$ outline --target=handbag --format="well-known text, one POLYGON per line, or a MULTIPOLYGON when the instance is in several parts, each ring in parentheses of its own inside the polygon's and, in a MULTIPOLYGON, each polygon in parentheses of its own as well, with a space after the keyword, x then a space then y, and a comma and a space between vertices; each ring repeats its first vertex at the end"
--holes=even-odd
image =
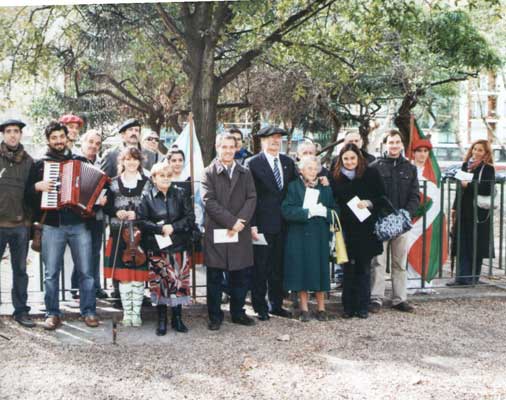
MULTIPOLYGON (((478 207, 486 210, 490 210, 492 202, 491 197, 493 196, 487 195, 477 195, 477 205, 478 207)), ((481 181, 482 174, 484 166, 485 165, 482 165, 479 175, 478 181, 478 185, 481 181)), ((497 204, 493 204, 493 209, 497 209, 498 205, 497 204)), ((494 185, 494 192, 496 195, 496 189, 494 185)))
POLYGON ((333 232, 335 239, 335 256, 337 264, 344 264, 349 262, 349 260, 345 243, 341 224, 336 211, 331 209, 332 223, 330 226, 330 231, 333 232))
POLYGON ((41 218, 40 222, 34 222, 32 226, 32 238, 31 249, 36 252, 40 252, 41 251, 42 229, 42 225, 43 225, 46 218, 47 212, 48 211, 44 212, 41 218))
POLYGON ((405 209, 397 210, 387 197, 383 196, 383 198, 393 211, 384 217, 379 217, 375 224, 373 232, 380 241, 388 241, 396 238, 409 230, 413 227, 409 213, 405 209))

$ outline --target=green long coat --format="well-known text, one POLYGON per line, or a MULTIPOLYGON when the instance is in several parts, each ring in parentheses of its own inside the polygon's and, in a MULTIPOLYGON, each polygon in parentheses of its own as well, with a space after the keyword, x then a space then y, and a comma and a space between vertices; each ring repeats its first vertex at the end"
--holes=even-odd
POLYGON ((330 186, 325 187, 319 184, 315 189, 320 191, 318 202, 328 208, 327 218, 319 217, 308 218, 308 210, 302 208, 306 189, 302 179, 296 179, 289 184, 287 194, 282 204, 282 213, 288 225, 285 244, 284 263, 284 289, 295 291, 330 291, 329 260, 330 248, 329 244, 330 238, 331 209, 337 209, 330 186))

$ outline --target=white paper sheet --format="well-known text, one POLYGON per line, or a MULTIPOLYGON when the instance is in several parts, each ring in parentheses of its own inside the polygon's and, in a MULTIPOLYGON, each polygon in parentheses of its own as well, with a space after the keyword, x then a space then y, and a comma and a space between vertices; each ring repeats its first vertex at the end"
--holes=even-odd
POLYGON ((226 229, 214 229, 214 242, 215 244, 224 243, 234 243, 238 242, 238 234, 236 231, 233 236, 228 236, 227 234, 228 230, 226 229))
POLYGON ((258 240, 252 240, 253 245, 268 245, 268 244, 265 238, 265 235, 261 233, 258 233, 258 240))
POLYGON ((319 192, 317 189, 307 188, 306 189, 303 205, 304 210, 305 209, 309 209, 313 206, 315 206, 318 202, 319 192))
POLYGON ((166 236, 155 234, 155 238, 160 249, 163 249, 170 246, 173 243, 170 237, 171 236, 166 236))
POLYGON ((462 181, 472 181, 474 176, 474 174, 472 173, 465 172, 459 169, 455 175, 455 179, 462 181))
POLYGON ((354 196, 347 204, 348 206, 359 220, 361 223, 371 215, 370 211, 366 208, 358 208, 358 204, 361 200, 358 196, 354 196))

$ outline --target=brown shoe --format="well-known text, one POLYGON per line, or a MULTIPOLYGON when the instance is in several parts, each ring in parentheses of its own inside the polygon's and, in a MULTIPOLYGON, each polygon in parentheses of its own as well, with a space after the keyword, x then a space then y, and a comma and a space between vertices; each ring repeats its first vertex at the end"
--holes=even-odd
POLYGON ((95 328, 99 326, 99 321, 97 317, 95 316, 86 316, 85 318, 84 316, 84 321, 87 326, 93 328, 95 328))
POLYGON ((56 316, 50 316, 46 318, 44 325, 44 329, 47 330, 54 330, 58 328, 61 324, 61 320, 60 317, 56 316))

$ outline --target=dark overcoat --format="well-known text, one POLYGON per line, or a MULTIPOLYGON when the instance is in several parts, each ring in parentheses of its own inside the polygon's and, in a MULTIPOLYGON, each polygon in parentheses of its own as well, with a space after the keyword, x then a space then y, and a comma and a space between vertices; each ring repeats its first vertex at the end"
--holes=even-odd
MULTIPOLYGON (((457 218, 457 223, 462 222, 460 234, 466 238, 465 243, 473 243, 473 231, 474 209, 473 205, 474 191, 474 186, 471 182, 467 187, 462 189, 461 198, 461 207, 460 214, 457 218)), ((489 258, 490 231, 491 211, 477 207, 477 258, 489 258)), ((477 195, 490 196, 495 185, 495 171, 493 166, 483 164, 472 170, 473 178, 472 182, 478 182, 477 187, 477 195)), ((456 254, 456 242, 454 239, 451 253, 456 254)), ((467 163, 463 163, 461 170, 468 172, 467 163)), ((457 201, 455 200, 453 205, 453 209, 457 210, 457 201)), ((490 259, 494 257, 494 249, 492 245, 492 251, 490 259)), ((456 235, 458 230, 456 225, 454 232, 456 235)), ((497 204, 499 199, 496 196, 495 203, 497 204)))
POLYGON ((205 211, 204 224, 205 228, 204 239, 204 261, 206 266, 231 271, 237 271, 252 266, 254 262, 253 257, 253 249, 251 233, 251 220, 255 211, 257 197, 253 178, 249 170, 237 163, 236 163, 230 180, 227 171, 220 161, 215 160, 205 170, 202 180, 202 197, 205 211), (239 218, 246 221, 245 227, 239 234, 239 241, 235 243, 214 243, 214 229, 232 229, 239 218))
POLYGON ((337 203, 340 209, 340 219, 344 233, 349 259, 364 258, 369 259, 383 252, 383 245, 376 237, 373 232, 375 223, 378 217, 378 211, 385 206, 384 197, 386 193, 383 181, 378 171, 368 166, 361 177, 356 177, 352 180, 343 175, 338 181, 333 177, 331 183, 332 189, 337 203), (362 200, 370 200, 373 206, 371 210, 372 215, 361 222, 346 204, 357 195, 362 200))

